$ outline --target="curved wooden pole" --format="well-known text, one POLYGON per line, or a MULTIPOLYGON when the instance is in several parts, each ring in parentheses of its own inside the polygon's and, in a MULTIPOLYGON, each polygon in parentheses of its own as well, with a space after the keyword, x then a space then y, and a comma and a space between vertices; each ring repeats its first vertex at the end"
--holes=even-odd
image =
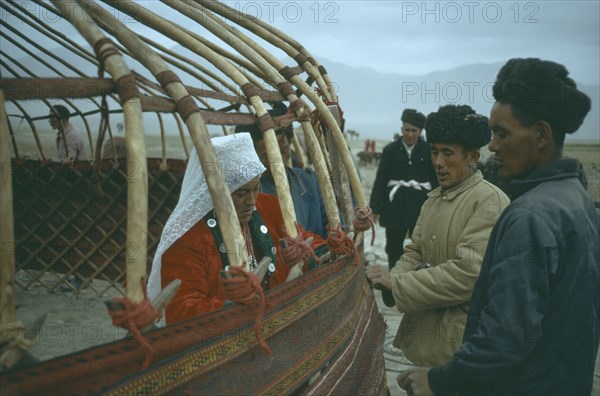
MULTIPOLYGON (((290 78, 290 82, 297 86, 301 91, 317 108, 323 120, 331 132, 333 140, 338 150, 347 173, 356 201, 358 207, 366 208, 367 204, 361 182, 340 127, 322 99, 314 93, 308 84, 297 75, 290 78)), ((284 67, 283 63, 251 40, 232 27, 228 27, 228 31, 235 35, 240 40, 262 55, 275 69, 280 70, 284 67)), ((325 80, 328 89, 322 93, 329 92, 331 98, 337 101, 337 96, 333 87, 330 81, 325 80)), ((219 36, 224 40, 241 52, 240 45, 229 39, 219 36)), ((295 48, 309 58, 310 54, 297 42, 295 48)), ((271 29, 264 23, 260 26, 272 32, 272 27, 271 29)), ((238 12, 236 17, 240 20, 245 20, 238 12)), ((211 1, 201 2, 208 6, 211 1)), ((183 0, 188 4, 192 0, 183 0)), ((321 142, 323 148, 325 147, 324 142, 321 142)), ((260 29, 255 29, 257 34, 260 29)), ((290 42, 294 41, 290 38, 288 38, 290 42)), ((274 41, 280 43, 279 39, 274 41)), ((256 24, 261 23, 256 20, 256 24)), ((283 33, 276 31, 282 35, 283 33)))
MULTIPOLYGON (((231 46, 253 63, 267 76, 272 84, 277 85, 287 82, 269 62, 281 63, 255 43, 248 39, 231 26, 225 25, 223 21, 211 14, 191 0, 162 0, 165 2, 199 23, 231 46)), ((315 150, 310 152, 315 162, 319 184, 322 193, 329 222, 332 227, 336 227, 339 223, 339 214, 337 210, 328 172, 323 172, 320 168, 324 160, 320 150, 315 150)), ((308 142, 314 134, 309 122, 301 122, 308 142)), ((292 103, 298 99, 295 94, 290 93, 285 96, 292 103)), ((298 108, 296 112, 297 118, 302 119, 304 108, 298 108)), ((307 144, 310 150, 312 145, 307 144)), ((265 138, 266 143, 268 148, 268 142, 265 138)), ((277 179, 275 179, 276 184, 277 188, 277 179)))
POLYGON ((186 161, 188 161, 190 156, 188 147, 187 142, 185 138, 185 133, 180 116, 176 113, 173 113, 174 117, 177 123, 178 130, 182 144, 185 153, 186 159, 186 161))
MULTIPOLYGON (((332 141, 332 135, 327 130, 326 137, 331 148, 330 153, 332 166, 331 170, 334 188, 336 195, 340 198, 341 208, 346 226, 346 231, 354 231, 353 226, 354 214, 351 193, 348 184, 348 178, 347 173, 344 167, 338 165, 342 162, 339 157, 339 152, 336 146, 332 141)), ((337 106, 329 106, 337 121, 341 124, 341 120, 339 114, 337 106)))
POLYGON ((276 34, 271 30, 264 27, 265 23, 256 18, 251 18, 247 15, 223 3, 218 2, 214 0, 195 0, 198 4, 227 19, 245 28, 286 53, 289 56, 297 61, 311 77, 315 79, 318 87, 325 96, 327 100, 332 100, 325 82, 321 75, 306 56, 304 61, 298 61, 298 56, 300 52, 281 38, 282 33, 276 34))
MULTIPOLYGON (((283 64, 274 57, 234 28, 228 25, 192 0, 162 0, 196 21, 230 45, 261 69, 272 84, 277 85, 286 82, 273 65, 283 68, 283 64)), ((316 150, 310 154, 314 155, 319 185, 322 193, 329 222, 332 227, 336 227, 339 223, 339 216, 332 191, 328 172, 324 172, 320 169, 322 163, 320 150, 316 150)), ((315 135, 309 123, 303 123, 303 129, 307 138, 307 142, 311 140, 310 136, 315 135)), ((298 99, 295 94, 288 94, 286 97, 291 103, 298 99)), ((305 109, 299 108, 296 113, 299 119, 305 109)), ((276 184, 277 188, 277 179, 275 179, 276 184)), ((315 147, 310 145, 306 146, 315 147)))
MULTIPOLYGON (((226 59, 195 39, 170 21, 163 18, 136 3, 135 11, 130 16, 164 34, 185 47, 198 54, 210 62, 241 87, 249 83, 248 79, 240 72, 238 68, 226 59)), ((271 156, 269 159, 271 166, 276 168, 273 173, 285 223, 286 231, 290 236, 295 237, 297 233, 295 225, 296 218, 287 180, 278 176, 282 173, 277 171, 277 164, 283 163, 275 134, 273 129, 269 129, 263 134, 266 147, 271 156)), ((267 113, 262 100, 258 95, 251 95, 248 99, 256 111, 258 117, 262 116, 267 113)), ((115 0, 105 0, 106 3, 127 14, 132 8, 127 6, 127 2, 115 0)), ((188 7, 176 2, 176 5, 186 7, 184 11, 193 19, 193 10, 188 7)), ((215 196, 223 197, 223 193, 215 196)), ((230 262, 237 262, 237 260, 230 260, 230 262)), ((202 17, 196 13, 197 18, 202 17)), ((237 230, 240 231, 238 222, 237 230)))
POLYGON ((36 143, 36 146, 43 162, 46 162, 47 160, 43 151, 43 150, 37 129, 34 123, 29 115, 25 110, 19 103, 18 101, 11 101, 23 114, 25 119, 29 125, 34 136, 34 139, 36 143))
POLYGON ((298 164, 298 167, 303 169, 306 168, 307 164, 307 160, 305 156, 304 150, 300 144, 297 136, 294 134, 292 138, 292 143, 295 150, 296 155, 298 164))
POLYGON ((20 156, 17 144, 16 145, 16 140, 14 131, 10 122, 7 122, 8 132, 9 132, 10 140, 11 141, 15 157, 16 158, 20 158, 20 156))
MULTIPOLYGON (((227 255, 230 263, 238 263, 243 266, 248 267, 248 258, 244 241, 229 189, 223 181, 222 170, 216 165, 219 161, 213 147, 205 124, 199 112, 193 112, 184 120, 188 128, 206 178, 209 191, 213 199, 216 213, 220 220, 219 224, 227 250, 227 255)), ((103 9, 93 14, 93 18, 101 20, 113 36, 117 38, 125 48, 156 77, 159 73, 171 71, 165 61, 157 54, 152 51, 136 34, 132 32, 123 24, 103 9)), ((167 84, 164 88, 176 104, 190 93, 181 82, 174 81, 167 84)), ((143 8, 138 4, 134 7, 130 7, 131 2, 120 1, 118 5, 134 10, 136 18, 143 8)), ((87 0, 79 2, 90 5, 94 4, 87 0)))
MULTIPOLYGON (((127 155, 128 173, 127 224, 127 255, 126 259, 127 273, 127 297, 134 303, 140 303, 144 297, 144 287, 142 282, 146 277, 147 243, 148 201, 148 177, 141 102, 139 97, 133 97, 122 104, 124 115, 127 155)), ((92 47, 100 40, 106 37, 80 5, 71 1, 52 0, 54 4, 80 33, 92 47)), ((107 57, 104 65, 115 82, 120 78, 131 73, 120 54, 114 54, 107 57)), ((114 48, 114 44, 106 43, 101 49, 114 48)))

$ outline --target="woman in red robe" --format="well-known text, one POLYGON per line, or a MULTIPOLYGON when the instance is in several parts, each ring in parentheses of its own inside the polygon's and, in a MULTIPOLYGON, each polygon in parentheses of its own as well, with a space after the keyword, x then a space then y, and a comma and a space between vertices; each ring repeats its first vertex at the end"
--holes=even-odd
MULTIPOLYGON (((179 202, 166 226, 154 261, 148 289, 150 297, 157 293, 156 282, 160 278, 160 286, 164 287, 175 279, 180 279, 183 283, 166 310, 166 323, 172 323, 221 308, 226 302, 220 272, 229 268, 226 248, 221 235, 211 199, 207 203, 205 197, 208 192, 202 174, 198 180, 199 167, 192 159, 198 162, 197 156, 191 155, 179 202), (195 201, 203 208, 199 211, 188 202, 183 205, 184 199, 195 201), (188 178, 188 171, 197 176, 188 178), (193 218, 200 215, 200 219, 193 223, 193 218), (163 244, 163 239, 172 241, 163 244)), ((282 259, 279 240, 283 238, 284 222, 276 196, 260 193, 260 175, 265 171, 254 150, 249 134, 237 134, 211 140, 220 160, 225 179, 229 184, 234 205, 246 243, 251 271, 264 256, 269 256, 273 261, 261 285, 266 290, 285 282, 291 267, 282 259)), ((304 237, 313 236, 312 247, 320 251, 326 249, 325 240, 309 232, 303 232, 304 237)))

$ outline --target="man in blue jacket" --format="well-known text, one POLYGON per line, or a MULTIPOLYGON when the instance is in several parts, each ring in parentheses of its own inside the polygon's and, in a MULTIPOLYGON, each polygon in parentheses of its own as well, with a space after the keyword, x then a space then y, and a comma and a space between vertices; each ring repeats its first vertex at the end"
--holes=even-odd
POLYGON ((500 71, 492 90, 496 101, 491 111, 490 124, 494 135, 489 147, 494 154, 503 178, 510 180, 512 202, 503 213, 492 232, 480 274, 474 290, 462 346, 455 354, 452 361, 441 367, 430 369, 417 369, 402 373, 398 378, 399 385, 413 395, 475 394, 480 395, 587 395, 591 394, 600 330, 600 218, 592 200, 577 179, 577 161, 561 158, 565 135, 576 132, 592 105, 588 96, 579 91, 563 65, 537 59, 511 59, 500 71))

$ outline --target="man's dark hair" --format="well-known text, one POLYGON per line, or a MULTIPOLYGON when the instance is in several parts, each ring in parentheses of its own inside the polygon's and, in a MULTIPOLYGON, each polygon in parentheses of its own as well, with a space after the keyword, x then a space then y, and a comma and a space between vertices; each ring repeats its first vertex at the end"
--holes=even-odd
POLYGON ((426 137, 429 143, 459 144, 463 146, 466 151, 479 148, 489 143, 491 139, 491 132, 488 123, 488 118, 475 112, 470 106, 464 105, 448 105, 440 107, 438 111, 429 114, 425 123, 426 137))
POLYGON ((57 119, 64 120, 62 119, 68 120, 70 116, 70 112, 65 106, 59 105, 55 105, 51 107, 54 109, 54 112, 50 111, 51 115, 57 115, 57 119))
MULTIPOLYGON (((253 124, 237 125, 234 130, 235 133, 249 132, 254 143, 258 142, 264 139, 261 131, 256 123, 253 124)), ((272 105, 273 109, 266 111, 273 117, 282 116, 286 114, 288 110, 287 106, 281 102, 277 102, 272 105)), ((293 129, 291 124, 286 126, 284 132, 290 140, 293 136, 293 129)))
POLYGON ((590 97, 578 90, 575 82, 570 78, 568 70, 562 65, 554 62, 531 58, 524 59, 515 58, 508 61, 500 70, 493 88, 493 95, 497 102, 511 105, 513 115, 525 126, 530 126, 539 121, 545 121, 551 126, 555 144, 560 150, 564 143, 565 134, 574 133, 581 125, 591 106, 590 97))

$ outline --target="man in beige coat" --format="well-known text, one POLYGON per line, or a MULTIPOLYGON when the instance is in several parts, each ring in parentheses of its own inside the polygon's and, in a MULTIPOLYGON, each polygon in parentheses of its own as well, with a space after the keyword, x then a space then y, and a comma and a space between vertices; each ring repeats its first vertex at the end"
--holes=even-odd
POLYGON ((419 365, 435 366, 447 363, 461 344, 472 291, 479 272, 489 235, 500 214, 509 203, 509 199, 501 190, 484 180, 481 173, 474 168, 480 157, 480 148, 490 142, 491 135, 487 118, 477 114, 468 106, 446 105, 428 116, 425 127, 427 139, 431 145, 431 157, 440 186, 429 193, 412 235, 412 243, 408 244, 404 254, 390 272, 382 266, 371 266, 367 268, 367 276, 375 288, 391 290, 398 310, 404 314, 393 345, 401 348, 408 359, 419 365))

